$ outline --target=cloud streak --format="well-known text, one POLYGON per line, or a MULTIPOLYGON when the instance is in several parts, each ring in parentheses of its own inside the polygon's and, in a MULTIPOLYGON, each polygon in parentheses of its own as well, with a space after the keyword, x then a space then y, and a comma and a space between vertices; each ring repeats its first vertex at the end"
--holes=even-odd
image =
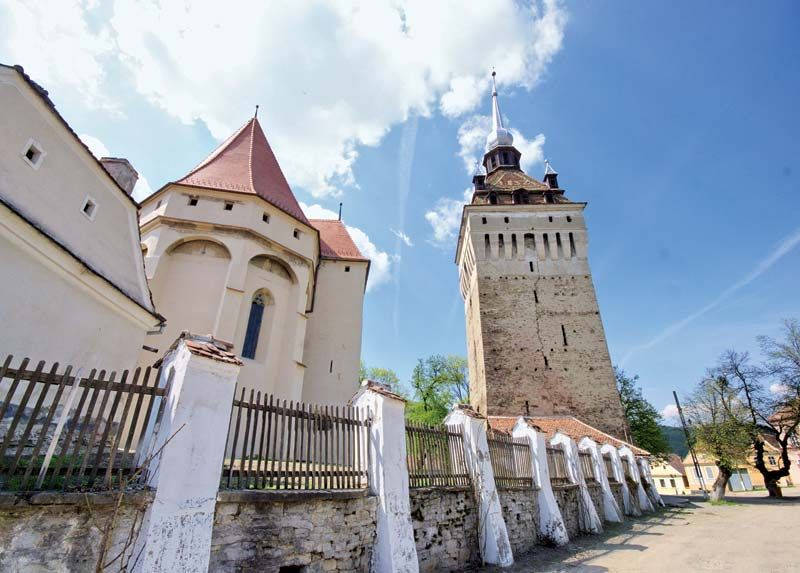
POLYGON ((668 326, 646 343, 633 347, 623 358, 620 364, 624 365, 635 353, 652 348, 678 332, 691 323, 714 309, 736 292, 748 285, 771 268, 777 262, 792 251, 800 242, 800 227, 779 242, 770 253, 763 257, 749 273, 723 290, 716 298, 701 308, 668 326))

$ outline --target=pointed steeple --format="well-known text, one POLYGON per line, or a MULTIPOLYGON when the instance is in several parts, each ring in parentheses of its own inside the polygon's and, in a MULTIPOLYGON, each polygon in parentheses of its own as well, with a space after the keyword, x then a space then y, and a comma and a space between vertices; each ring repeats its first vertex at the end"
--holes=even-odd
POLYGON ((557 179, 558 173, 550 164, 549 160, 545 159, 545 170, 543 179, 550 189, 558 189, 558 181, 557 179))
POLYGON ((272 151, 255 114, 248 122, 226 140, 202 162, 189 173, 174 183, 198 187, 233 192, 254 194, 303 223, 309 224, 294 195, 272 151))
POLYGON ((492 71, 492 131, 487 135, 486 144, 486 150, 487 152, 499 146, 509 146, 513 145, 513 137, 509 130, 504 127, 502 117, 499 106, 497 89, 496 84, 496 72, 492 71))

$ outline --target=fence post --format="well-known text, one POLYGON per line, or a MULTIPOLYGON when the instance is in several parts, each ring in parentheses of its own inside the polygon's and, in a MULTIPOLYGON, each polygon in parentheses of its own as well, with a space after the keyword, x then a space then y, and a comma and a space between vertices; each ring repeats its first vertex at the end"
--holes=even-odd
POLYGON ((539 510, 539 535, 557 545, 565 545, 569 540, 565 524, 559 507, 557 503, 553 492, 548 468, 545 435, 537 431, 521 416, 514 427, 512 434, 516 437, 527 437, 531 448, 531 459, 534 481, 538 488, 537 503, 539 510))
POLYGON ((478 507, 479 525, 479 545, 482 558, 485 563, 509 567, 514 561, 511 547, 497 492, 487 439, 486 419, 466 405, 456 405, 447 416, 444 422, 447 426, 457 425, 462 428, 466 462, 470 474, 478 507))
MULTIPOLYGON (((632 450, 628 446, 619 447, 619 456, 628 460, 633 481, 636 483, 636 491, 635 493, 638 497, 640 507, 642 511, 652 512, 654 509, 642 485, 637 462, 632 450)), ((630 495, 634 495, 633 491, 630 495)))
POLYGON ((577 445, 571 437, 558 431, 550 441, 551 445, 562 447, 565 455, 567 468, 570 475, 570 481, 579 486, 579 525, 581 530, 586 533, 599 533, 603 531, 602 523, 589 493, 587 485, 580 467, 577 445))
POLYGON ((149 573, 184 572, 206 572, 208 568, 216 498, 219 485, 231 406, 241 361, 229 351, 229 345, 208 337, 200 337, 183 332, 162 359, 161 374, 172 378, 161 424, 150 448, 151 453, 160 452, 150 460, 146 482, 155 489, 155 499, 145 514, 133 552, 137 558, 134 570, 149 573))
POLYGON ((376 540, 373 548, 372 571, 376 573, 408 572, 417 573, 419 567, 410 512, 409 481, 406 457, 405 418, 405 399, 390 391, 386 386, 366 379, 350 401, 354 406, 367 409, 372 417, 368 441, 369 481, 371 493, 377 496, 378 502, 376 540))
POLYGON ((579 443, 579 448, 589 452, 591 456, 594 473, 603 493, 603 512, 606 521, 619 523, 622 522, 622 514, 611 489, 605 469, 605 465, 596 442, 587 436, 581 439, 579 443))

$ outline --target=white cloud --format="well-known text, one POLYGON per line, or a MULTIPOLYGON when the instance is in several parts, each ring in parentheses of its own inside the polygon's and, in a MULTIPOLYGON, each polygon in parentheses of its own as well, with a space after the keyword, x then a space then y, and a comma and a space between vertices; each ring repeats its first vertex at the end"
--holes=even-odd
POLYGON ((470 202, 473 191, 471 187, 465 190, 462 199, 440 198, 432 209, 425 213, 425 218, 431 226, 433 231, 433 236, 430 243, 439 247, 450 247, 457 236, 460 227, 462 212, 464 204, 470 202))
POLYGON ((149 196, 154 192, 150 185, 146 177, 140 174, 136 184, 132 192, 132 195, 135 200, 140 201, 149 196))
POLYGON ((410 237, 406 233, 392 229, 389 230, 408 247, 413 247, 414 245, 410 237))
POLYGON ((789 387, 787 385, 780 383, 774 383, 769 386, 769 391, 773 394, 779 395, 787 393, 789 391, 789 387))
MULTIPOLYGON (((467 118, 458 129, 459 156, 463 159, 466 171, 470 174, 474 174, 476 164, 480 164, 483 158, 485 147, 486 137, 491 128, 491 117, 487 115, 474 115, 467 118)), ((514 138, 514 145, 521 153, 520 165, 524 171, 528 172, 535 166, 544 161, 543 148, 546 138, 541 133, 529 140, 518 130, 511 128, 510 130, 514 138)), ((536 174, 531 173, 536 178, 536 174)))
POLYGON ((668 421, 675 421, 679 419, 679 414, 677 406, 674 404, 668 404, 664 406, 660 412, 663 418, 668 421))
POLYGON ((500 86, 531 88, 539 81, 548 63, 561 47, 566 16, 559 0, 535 0, 530 4, 507 0, 479 3, 415 0, 364 0, 352 3, 327 0, 305 3, 259 3, 225 6, 202 1, 168 2, 121 0, 91 3, 65 2, 20 3, 12 0, 0 14, 11 33, 0 45, 13 60, 25 63, 33 75, 51 89, 71 88, 92 105, 122 104, 124 96, 110 78, 116 75, 130 76, 138 93, 184 123, 203 120, 216 138, 223 139, 250 116, 256 103, 260 104, 262 124, 291 183, 308 189, 315 196, 335 195, 356 184, 353 168, 361 146, 376 146, 390 129, 414 114, 428 116, 436 109, 451 117, 471 112, 487 94, 486 77, 493 64, 498 66, 500 86))
POLYGON ((102 141, 95 137, 87 134, 79 134, 79 137, 97 159, 104 157, 110 157, 111 153, 102 141))
MULTIPOLYGON (((380 250, 360 228, 344 224, 353 241, 363 255, 371 260, 369 276, 367 286, 367 293, 380 285, 389 281, 392 275, 393 265, 399 262, 399 257, 380 250)), ((300 207, 309 219, 337 219, 339 214, 318 204, 309 205, 300 201, 300 207)))

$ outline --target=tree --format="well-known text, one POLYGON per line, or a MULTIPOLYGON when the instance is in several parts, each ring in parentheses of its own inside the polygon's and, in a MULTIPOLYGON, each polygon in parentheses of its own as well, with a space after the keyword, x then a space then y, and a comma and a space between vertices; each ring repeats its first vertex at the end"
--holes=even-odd
POLYGON ((711 376, 700 382, 698 386, 686 404, 685 409, 692 423, 691 434, 692 441, 697 450, 713 459, 718 468, 717 477, 712 487, 711 498, 714 502, 723 499, 730 478, 734 471, 746 458, 751 446, 751 429, 748 423, 746 410, 739 399, 737 390, 729 384, 725 376, 711 376))
POLYGON ((452 356, 433 355, 423 359, 419 359, 414 369, 410 383, 414 391, 414 400, 407 405, 406 414, 408 419, 429 424, 439 424, 447 414, 454 403, 466 403, 469 399, 469 392, 466 359, 459 356, 452 356))
POLYGON ((393 370, 379 367, 366 367, 363 361, 361 361, 359 374, 360 380, 369 379, 386 385, 391 388, 393 392, 401 393, 400 383, 398 375, 393 370))
POLYGON ((637 374, 631 378, 621 369, 615 366, 614 371, 618 389, 625 416, 630 429, 632 442, 637 446, 646 450, 652 454, 666 456, 670 451, 669 445, 659 425, 662 418, 660 414, 642 395, 641 388, 637 385, 639 378, 637 374))

